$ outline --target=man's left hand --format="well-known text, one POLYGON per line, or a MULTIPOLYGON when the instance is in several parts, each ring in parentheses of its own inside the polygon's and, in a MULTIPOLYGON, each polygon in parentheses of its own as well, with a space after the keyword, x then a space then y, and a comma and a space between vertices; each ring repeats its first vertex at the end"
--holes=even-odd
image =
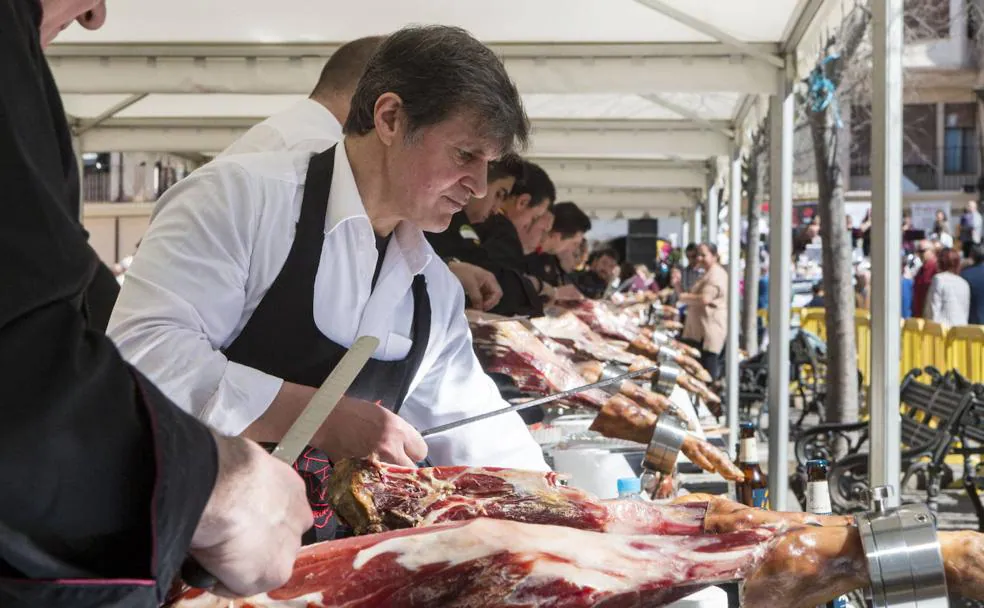
POLYGON ((503 294, 500 286, 494 275, 490 272, 477 266, 462 262, 452 262, 447 265, 461 283, 465 293, 473 307, 486 311, 494 307, 500 300, 503 294))

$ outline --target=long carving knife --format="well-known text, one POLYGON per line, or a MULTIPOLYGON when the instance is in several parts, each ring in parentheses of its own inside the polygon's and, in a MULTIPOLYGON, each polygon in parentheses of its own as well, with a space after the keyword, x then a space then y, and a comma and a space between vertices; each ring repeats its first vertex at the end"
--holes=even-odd
MULTIPOLYGON (((271 454, 288 465, 292 465, 353 383, 379 345, 378 338, 371 336, 362 336, 357 339, 335 367, 288 430, 271 454)), ((219 581, 192 558, 188 558, 183 564, 181 570, 182 581, 193 587, 207 589, 215 586, 219 581)))
POLYGON ((586 390, 600 388, 619 383, 626 380, 651 373, 659 369, 659 365, 626 373, 540 398, 492 411, 431 428, 420 432, 424 437, 444 432, 486 419, 504 414, 542 405, 577 394, 586 390))

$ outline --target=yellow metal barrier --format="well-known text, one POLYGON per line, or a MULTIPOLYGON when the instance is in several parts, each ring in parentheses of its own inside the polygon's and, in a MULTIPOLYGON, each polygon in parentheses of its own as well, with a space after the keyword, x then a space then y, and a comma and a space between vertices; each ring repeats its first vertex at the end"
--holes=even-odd
POLYGON ((800 310, 800 325, 801 329, 815 334, 823 340, 827 340, 825 317, 825 310, 822 308, 804 308, 800 310))
POLYGON ((921 351, 924 363, 923 367, 931 365, 942 371, 949 369, 946 345, 946 338, 947 328, 941 324, 931 321, 924 320, 921 335, 922 339, 921 344, 921 351))
MULTIPOLYGON (((921 345, 922 341, 923 319, 911 318, 902 320, 901 325, 901 339, 900 376, 904 376, 910 370, 917 368, 921 369, 925 367, 923 363, 921 345)), ((929 382, 929 378, 924 375, 919 378, 924 382, 929 382)))
MULTIPOLYGON (((935 322, 914 318, 900 321, 901 339, 900 374, 904 375, 910 370, 932 366, 942 371, 954 369, 972 382, 984 383, 984 326, 969 326, 947 327, 935 322)), ((871 367, 871 320, 869 311, 858 309, 855 313, 855 332, 858 357, 858 367, 865 385, 869 386, 871 367)), ((793 308, 791 314, 799 317, 799 327, 816 335, 827 341, 825 308, 793 308)), ((767 311, 759 310, 758 315, 767 321, 767 311)), ((930 378, 924 374, 919 381, 929 382, 930 378)))
POLYGON ((984 326, 958 326, 948 330, 945 340, 948 363, 946 369, 954 369, 970 380, 977 382, 984 380, 984 326))
POLYGON ((855 310, 855 329, 856 345, 858 356, 858 369, 862 376, 864 386, 870 386, 871 356, 871 319, 869 311, 865 310, 855 310))

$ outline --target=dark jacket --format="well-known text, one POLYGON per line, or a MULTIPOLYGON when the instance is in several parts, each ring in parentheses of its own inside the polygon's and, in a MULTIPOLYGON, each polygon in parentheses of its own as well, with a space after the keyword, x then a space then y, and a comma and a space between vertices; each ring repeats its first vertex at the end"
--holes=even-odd
POLYGON ((592 299, 599 299, 603 298, 610 284, 606 282, 593 271, 588 269, 572 273, 572 282, 581 292, 586 297, 592 299))
POLYGON ((1 606, 152 606, 159 603, 185 555, 217 474, 217 449, 207 428, 177 408, 135 369, 125 363, 101 330, 107 298, 100 304, 90 294, 110 294, 104 287, 94 287, 95 278, 106 279, 79 223, 77 170, 64 110, 38 41, 40 6, 37 0, 0 1, 0 130, 0 202, 3 220, 0 224, 0 416, 0 596, 1 606), (87 579, 87 585, 73 584, 64 579, 87 579))
POLYGON ((972 325, 984 325, 984 263, 976 264, 964 270, 960 276, 966 280, 970 286, 970 303, 968 323, 972 325))
POLYGON ((516 315, 536 317, 543 315, 543 303, 538 293, 538 289, 526 276, 526 260, 518 233, 512 222, 503 215, 493 215, 480 224, 474 226, 480 238, 484 259, 479 265, 495 273, 503 292, 503 296, 500 302, 491 312, 508 316, 516 315))
POLYGON ((555 287, 566 285, 570 283, 570 279, 568 275, 562 268, 558 259, 555 255, 543 252, 535 252, 526 256, 525 261, 527 274, 535 277, 555 287))

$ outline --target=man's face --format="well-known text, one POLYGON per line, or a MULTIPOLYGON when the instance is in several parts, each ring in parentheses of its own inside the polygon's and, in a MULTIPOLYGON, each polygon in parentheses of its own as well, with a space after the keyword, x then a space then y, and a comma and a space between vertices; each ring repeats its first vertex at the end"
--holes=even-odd
POLYGON ((459 114, 440 123, 419 129, 408 143, 404 130, 399 129, 387 154, 387 189, 404 202, 402 209, 403 219, 409 220, 424 231, 439 232, 447 228, 453 214, 462 210, 472 198, 485 198, 487 191, 487 163, 498 155, 492 143, 478 136, 472 122, 466 116, 459 114))
POLYGON ((576 232, 573 236, 561 238, 559 243, 556 247, 557 251, 561 251, 565 252, 569 251, 573 251, 579 248, 584 239, 584 232, 576 232))
POLYGON ((515 176, 506 176, 489 183, 486 196, 479 198, 472 198, 465 210, 466 215, 471 223, 476 224, 483 222, 492 215, 499 212, 503 204, 509 196, 515 183, 515 176))
POLYGON ((685 254, 687 259, 690 266, 695 266, 697 262, 697 248, 690 250, 686 250, 685 254))
POLYGON ((532 225, 544 215, 548 210, 549 199, 544 198, 534 202, 529 194, 520 194, 509 197, 508 204, 503 207, 503 212, 506 216, 514 225, 518 232, 528 231, 532 225))
POLYGON ((552 227, 554 217, 552 213, 546 212, 540 216, 537 220, 532 223, 528 230, 519 233, 521 242, 523 243, 524 253, 528 254, 534 252, 540 245, 545 235, 552 227))
POLYGON ((106 15, 105 0, 41 0, 42 12, 42 21, 40 29, 41 46, 46 47, 58 34, 76 20, 87 29, 95 30, 102 26, 105 21, 106 15))
POLYGON ((920 241, 919 246, 917 252, 920 259, 924 262, 935 258, 935 251, 933 246, 931 242, 927 241, 920 241))
POLYGON ((617 279, 618 265, 615 259, 607 255, 597 258, 591 265, 592 270, 601 278, 608 283, 617 279))
POLYGON ((544 238, 541 244, 542 249, 548 253, 559 256, 566 253, 575 251, 583 242, 584 232, 578 232, 571 236, 563 236, 563 234, 556 232, 550 232, 544 238))

